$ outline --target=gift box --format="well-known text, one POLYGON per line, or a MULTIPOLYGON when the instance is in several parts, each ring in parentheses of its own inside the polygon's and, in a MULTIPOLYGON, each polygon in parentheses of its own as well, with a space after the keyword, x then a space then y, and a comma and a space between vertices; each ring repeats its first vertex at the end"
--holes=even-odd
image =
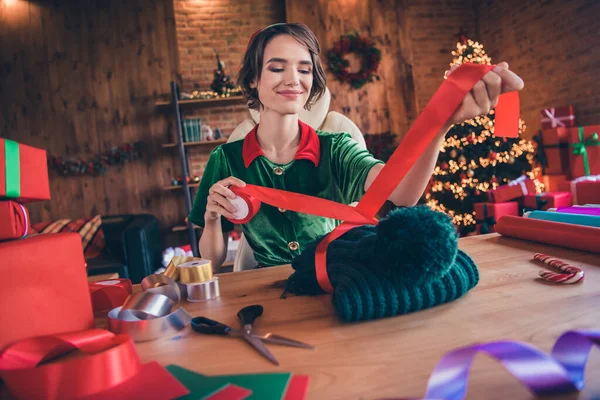
POLYGON ((2 276, 2 288, 0 296, 0 351, 12 342, 29 337, 89 329, 94 327, 92 308, 80 235, 74 233, 59 233, 61 234, 33 235, 22 239, 0 242, 0 276, 2 276))
POLYGON ((569 132, 567 128, 556 128, 543 130, 538 132, 534 139, 537 143, 537 150, 536 157, 542 168, 542 173, 546 175, 569 175, 569 132))
POLYGON ((567 175, 544 175, 537 178, 545 185, 545 191, 550 192, 554 192, 559 191, 559 184, 569 181, 567 175))
POLYGON ((571 192, 546 192, 538 194, 529 194, 524 197, 524 207, 529 210, 546 210, 550 208, 569 207, 571 204, 572 197, 571 192))
POLYGON ((15 239, 24 237, 31 233, 31 228, 29 214, 27 208, 21 204, 13 201, 0 201, 0 240, 15 239))
POLYGON ((600 203, 600 175, 595 175, 593 176, 586 176, 577 178, 573 180, 560 183, 559 188, 560 191, 567 191, 571 193, 572 197, 572 204, 576 205, 595 204, 600 203))
POLYGON ((541 119, 542 129, 551 129, 559 127, 570 127, 575 126, 575 120, 574 113, 572 105, 567 105, 569 106, 564 106, 545 109, 541 111, 541 119))
POLYGON ((489 197, 491 202, 497 203, 501 203, 516 199, 531 193, 536 194, 536 186, 534 181, 524 175, 508 183, 488 192, 489 197))
POLYGON ((0 199, 5 198, 12 199, 23 203, 40 200, 50 200, 50 195, 46 151, 9 140, 0 138, 0 199))
POLYGON ((476 234, 483 234, 495 232, 495 225, 500 217, 507 215, 519 216, 519 206, 518 202, 491 203, 487 202, 485 203, 476 203, 474 204, 476 224, 476 234))
POLYGON ((570 146, 569 157, 570 170, 572 178, 600 174, 600 125, 592 125, 594 126, 577 127, 568 129, 569 135, 569 142, 570 146))

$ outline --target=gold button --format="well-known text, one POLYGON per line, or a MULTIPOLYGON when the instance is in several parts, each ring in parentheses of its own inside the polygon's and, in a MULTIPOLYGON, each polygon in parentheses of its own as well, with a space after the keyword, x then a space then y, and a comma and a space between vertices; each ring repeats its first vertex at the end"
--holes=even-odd
POLYGON ((284 171, 281 167, 277 167, 273 169, 275 174, 281 176, 279 175, 283 175, 284 171))
POLYGON ((288 248, 293 251, 297 251, 299 249, 299 245, 298 242, 294 241, 293 241, 288 244, 288 248))
POLYGON ((278 208, 279 212, 283 213, 287 211, 286 209, 282 208, 278 208))

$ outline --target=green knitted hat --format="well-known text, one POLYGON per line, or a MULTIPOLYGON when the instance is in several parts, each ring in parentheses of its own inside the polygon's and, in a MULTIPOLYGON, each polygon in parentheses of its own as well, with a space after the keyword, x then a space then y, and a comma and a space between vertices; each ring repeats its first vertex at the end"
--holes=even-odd
MULTIPOLYGON (((367 320, 414 312, 452 301, 460 297, 475 286, 479 279, 477 267, 469 256, 458 249, 458 237, 450 218, 425 206, 395 209, 376 226, 366 225, 352 229, 330 244, 327 253, 327 272, 334 289, 333 303, 338 316, 345 321, 367 320)), ((299 295, 313 295, 323 293, 316 279, 314 256, 316 248, 322 237, 308 246, 291 264, 295 271, 289 278, 286 290, 299 295)))

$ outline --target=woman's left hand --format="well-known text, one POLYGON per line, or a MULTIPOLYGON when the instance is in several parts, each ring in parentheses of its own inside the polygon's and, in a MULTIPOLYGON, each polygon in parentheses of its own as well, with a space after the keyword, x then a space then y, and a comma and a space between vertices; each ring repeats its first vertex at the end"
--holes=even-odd
MULTIPOLYGON (((465 97, 457 109, 448 121, 448 126, 466 121, 480 115, 486 115, 497 105, 500 94, 509 92, 522 90, 524 86, 523 80, 509 69, 507 62, 500 62, 494 69, 489 72, 479 81, 474 86, 471 90, 465 97)), ((445 71, 447 77, 459 66, 455 64, 449 71, 445 71)))

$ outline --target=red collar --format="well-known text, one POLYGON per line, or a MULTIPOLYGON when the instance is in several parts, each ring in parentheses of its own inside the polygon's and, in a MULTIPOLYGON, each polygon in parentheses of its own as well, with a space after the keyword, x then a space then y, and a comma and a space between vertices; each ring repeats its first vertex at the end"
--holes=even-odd
MULTIPOLYGON (((314 129, 301 121, 297 121, 301 130, 299 146, 294 159, 297 160, 303 159, 311 161, 316 166, 318 166, 320 158, 320 144, 318 136, 314 129)), ((242 150, 245 167, 248 168, 252 161, 259 156, 264 156, 263 152, 258 142, 257 135, 258 123, 245 137, 242 150)))

